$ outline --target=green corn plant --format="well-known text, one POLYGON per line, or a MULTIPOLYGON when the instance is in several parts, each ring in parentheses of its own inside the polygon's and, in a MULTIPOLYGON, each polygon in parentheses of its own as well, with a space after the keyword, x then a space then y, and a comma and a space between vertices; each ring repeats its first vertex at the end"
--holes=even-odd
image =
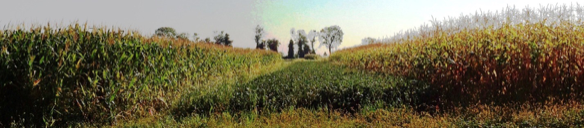
POLYGON ((65 27, 54 29, 49 25, 42 27, 34 27, 30 30, 16 29, 9 29, 0 31, 0 106, 1 124, 9 124, 17 119, 31 126, 43 125, 47 120, 52 120, 52 125, 63 125, 73 121, 110 122, 123 118, 146 116, 150 114, 147 110, 153 109, 161 112, 171 102, 175 102, 180 94, 206 87, 208 80, 217 77, 227 77, 229 71, 248 70, 255 65, 269 65, 276 64, 282 61, 280 55, 274 52, 235 48, 206 44, 199 44, 186 40, 173 39, 157 37, 143 37, 139 33, 95 27, 91 30, 87 30, 87 25, 80 25, 76 23, 65 27), (240 60, 240 62, 231 62, 235 60, 240 60))

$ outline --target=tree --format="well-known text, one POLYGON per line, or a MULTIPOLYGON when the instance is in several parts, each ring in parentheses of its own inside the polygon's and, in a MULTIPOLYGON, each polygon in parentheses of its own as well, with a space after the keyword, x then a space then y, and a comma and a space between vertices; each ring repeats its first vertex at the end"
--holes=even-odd
POLYGON ((200 38, 200 36, 199 38, 197 33, 194 33, 193 35, 193 39, 195 42, 199 42, 200 38))
POLYGON ((233 41, 229 39, 229 34, 225 33, 222 30, 221 33, 220 33, 214 37, 215 40, 215 44, 223 45, 228 46, 232 46, 232 43, 233 41))
POLYGON ((182 33, 177 35, 176 34, 176 38, 186 40, 188 40, 188 35, 187 37, 188 33, 182 33))
MULTIPOLYGON (((220 34, 219 32, 214 38, 215 42, 215 44, 222 45, 224 41, 223 42, 224 37, 224 33, 222 30, 220 34)), ((215 33, 217 33, 216 31, 215 33)))
POLYGON ((304 55, 312 53, 311 52, 310 47, 308 45, 304 45, 303 51, 304 49, 303 53, 304 55))
POLYGON ((362 40, 362 45, 366 45, 375 43, 376 39, 371 37, 367 37, 363 39, 362 40))
POLYGON ((304 48, 303 50, 304 46, 303 48, 303 43, 298 42, 297 45, 298 45, 298 49, 297 53, 300 58, 303 58, 304 56, 304 48))
POLYGON ((311 44, 311 48, 312 48, 310 52, 310 53, 315 54, 316 54, 315 51, 314 44, 316 40, 317 35, 318 37, 318 32, 315 30, 313 30, 309 32, 308 37, 310 40, 311 44))
POLYGON ((297 42, 298 48, 298 56, 301 58, 303 58, 306 52, 310 50, 309 47, 307 50, 305 46, 306 44, 307 46, 307 42, 306 33, 304 30, 298 30, 297 42))
POLYGON ((327 27, 326 27, 321 30, 320 33, 321 46, 324 45, 328 48, 329 52, 330 55, 331 53, 331 49, 339 46, 342 42, 343 36, 344 34, 339 26, 335 25, 327 27))
POLYGON ((229 34, 226 33, 223 40, 223 45, 228 46, 232 46, 233 41, 229 39, 229 34))
POLYGON ((262 40, 256 47, 256 49, 260 49, 264 50, 266 46, 266 40, 262 40))
POLYGON ((155 35, 160 36, 171 37, 175 37, 176 33, 175 29, 170 27, 162 27, 158 28, 155 32, 155 35))
POLYGON ((204 39, 204 42, 207 43, 212 43, 209 37, 208 37, 204 39))
POLYGON ((277 49, 280 44, 280 42, 276 39, 269 39, 267 42, 268 48, 273 51, 277 52, 279 50, 277 49))
POLYGON ((263 28, 259 25, 257 25, 257 27, 255 29, 255 33, 256 33, 255 37, 256 45, 256 49, 265 49, 265 44, 266 46, 265 42, 260 42, 261 39, 264 33, 264 32, 263 28))
POLYGON ((288 58, 294 58, 294 43, 292 39, 291 39, 289 44, 288 47, 289 47, 288 54, 288 58))

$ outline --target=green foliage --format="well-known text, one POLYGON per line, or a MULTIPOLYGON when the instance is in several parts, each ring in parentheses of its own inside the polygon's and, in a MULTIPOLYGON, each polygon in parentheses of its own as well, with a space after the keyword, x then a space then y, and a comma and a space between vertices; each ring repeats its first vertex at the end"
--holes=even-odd
POLYGON ((215 44, 220 45, 228 46, 232 46, 232 42, 234 41, 230 40, 229 34, 225 33, 222 30, 219 34, 214 37, 215 41, 215 44))
POLYGON ((162 27, 158 28, 155 32, 155 35, 160 36, 169 37, 173 37, 177 35, 176 32, 177 31, 173 28, 169 27, 162 27))
POLYGON ((209 37, 208 37, 204 39, 204 42, 207 43, 212 43, 209 37))
POLYGON ((303 53, 305 56, 310 53, 311 49, 310 51, 310 45, 309 47, 306 43, 303 47, 304 47, 303 50, 304 53, 303 53))
POLYGON ((305 46, 304 48, 302 43, 297 43, 298 47, 298 49, 297 54, 299 58, 303 58, 305 53, 304 50, 305 46))
POLYGON ((223 45, 228 46, 232 46, 233 41, 231 39, 230 41, 230 37, 229 34, 226 33, 224 38, 223 41, 223 45))
POLYGON ((280 42, 276 39, 269 39, 267 42, 268 48, 273 51, 278 52, 278 47, 280 44, 280 42))
POLYGON ((307 56, 306 54, 304 58, 306 59, 313 60, 317 60, 323 58, 319 55, 315 54, 307 54, 307 56))
POLYGON ((291 39, 288 46, 288 57, 286 58, 294 58, 294 43, 292 39, 291 39))
POLYGON ((268 75, 261 76, 247 83, 237 83, 233 86, 221 86, 213 91, 213 93, 195 92, 182 98, 182 100, 175 111, 175 115, 184 116, 192 114, 190 113, 207 114, 221 112, 228 112, 235 113, 256 110, 260 110, 264 112, 276 112, 291 107, 301 107, 312 108, 327 107, 331 109, 338 109, 342 111, 352 112, 356 112, 360 109, 362 105, 381 103, 390 106, 400 106, 403 104, 418 106, 419 101, 428 96, 423 90, 412 90, 411 86, 423 86, 422 84, 414 85, 404 85, 407 81, 390 77, 381 76, 369 73, 346 70, 343 67, 334 65, 321 61, 307 61, 303 62, 296 62, 286 68, 268 75))
POLYGON ((147 111, 161 111, 177 99, 180 95, 194 89, 205 87, 201 85, 219 76, 233 75, 237 73, 249 72, 252 67, 266 65, 281 62, 281 56, 275 52, 236 49, 208 44, 197 44, 184 40, 176 40, 172 38, 144 38, 137 33, 117 31, 96 28, 91 31, 87 31, 86 27, 75 24, 65 28, 55 29, 48 26, 33 28, 29 31, 20 29, 0 31, 0 106, 1 124, 9 124, 13 122, 21 122, 27 126, 60 125, 77 121, 101 122, 114 121, 122 118, 137 117, 153 113, 147 111))
POLYGON ((176 38, 186 40, 188 40, 188 33, 181 33, 177 35, 176 38))
POLYGON ((266 46, 267 42, 264 40, 262 40, 258 45, 257 43, 256 49, 260 49, 264 50, 266 46))

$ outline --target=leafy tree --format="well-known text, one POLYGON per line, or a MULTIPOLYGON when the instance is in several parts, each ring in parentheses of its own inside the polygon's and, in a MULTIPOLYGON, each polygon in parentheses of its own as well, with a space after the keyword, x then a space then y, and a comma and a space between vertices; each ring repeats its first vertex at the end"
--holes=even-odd
POLYGON ((229 34, 226 33, 223 40, 223 45, 228 46, 232 46, 233 41, 229 39, 229 34))
POLYGON ((331 53, 331 49, 334 48, 338 47, 342 42, 343 36, 344 34, 339 26, 335 25, 327 27, 326 27, 321 30, 320 33, 321 46, 324 45, 328 48, 329 52, 329 54, 331 53))
POLYGON ((223 45, 228 46, 232 46, 232 43, 233 41, 229 39, 229 34, 225 33, 222 30, 221 33, 220 33, 214 37, 215 40, 215 44, 223 45))
POLYGON ((298 48, 298 56, 301 58, 303 58, 306 52, 304 51, 308 51, 311 49, 306 49, 305 45, 307 45, 307 41, 306 34, 304 30, 298 30, 297 42, 298 48))
POLYGON ((263 42, 260 42, 261 39, 264 33, 264 32, 263 28, 259 25, 257 25, 257 27, 255 29, 255 33, 256 33, 255 37, 256 45, 256 49, 265 49, 265 44, 266 46, 265 42, 261 41, 263 42))
POLYGON ((162 27, 158 28, 155 32, 155 35, 160 36, 170 37, 174 37, 176 36, 176 32, 174 28, 168 27, 162 27))
POLYGON ((304 49, 302 48, 304 48, 302 44, 303 43, 297 43, 298 47, 298 49, 297 53, 300 58, 303 58, 304 56, 304 49))
POLYGON ((304 49, 303 54, 306 55, 311 53, 310 46, 306 45, 304 45, 303 51, 304 49))
POLYGON ((266 46, 266 40, 262 40, 256 47, 256 49, 260 49, 264 50, 266 46))
POLYGON ((204 42, 207 43, 212 43, 209 37, 208 37, 204 39, 204 42))
POLYGON ((188 33, 183 33, 176 35, 176 38, 181 39, 188 40, 188 33))
POLYGON ((276 39, 270 39, 267 41, 268 47, 269 49, 276 52, 279 50, 277 49, 280 44, 280 42, 276 39))
MULTIPOLYGON (((215 43, 215 44, 222 45, 224 41, 223 42, 224 38, 224 32, 222 31, 214 37, 215 43)), ((216 31, 215 33, 217 33, 216 31)))
POLYGON ((288 54, 288 58, 294 58, 294 43, 292 39, 291 39, 289 44, 288 47, 289 47, 288 54))

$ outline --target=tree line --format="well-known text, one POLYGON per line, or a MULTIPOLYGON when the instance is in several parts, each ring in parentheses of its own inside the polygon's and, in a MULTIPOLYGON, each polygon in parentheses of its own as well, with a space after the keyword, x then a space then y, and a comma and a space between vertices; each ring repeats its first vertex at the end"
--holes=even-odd
MULTIPOLYGON (((316 50, 315 45, 317 38, 320 43, 319 47, 325 46, 328 50, 329 55, 334 48, 338 47, 342 42, 343 37, 344 33, 340 27, 336 25, 323 28, 319 31, 315 30, 310 30, 307 34, 306 31, 301 29, 296 31, 293 27, 290 32, 291 36, 288 47, 288 53, 286 58, 295 58, 299 57, 302 58, 308 54, 316 54, 316 50), (297 46, 297 51, 295 52, 294 44, 297 46)), ((270 39, 262 39, 265 33, 264 28, 259 25, 257 25, 254 31, 255 33, 255 37, 256 49, 260 49, 264 50, 266 49, 278 52, 278 48, 281 44, 280 41, 274 38, 270 39)), ((213 41, 208 37, 203 40, 201 40, 197 33, 193 33, 193 40, 198 43, 214 43, 219 45, 232 46, 233 40, 231 40, 229 34, 222 31, 220 32, 215 32, 216 34, 213 41)), ((177 34, 175 29, 170 27, 159 27, 155 32, 155 36, 167 37, 172 38, 183 39, 188 40, 188 33, 183 33, 177 34)), ((325 57, 327 52, 324 52, 325 57)))
POLYGON ((262 40, 262 38, 265 33, 262 27, 258 25, 255 29, 256 36, 255 34, 256 49, 266 49, 266 45, 270 50, 277 52, 279 51, 277 49, 280 44, 280 42, 276 39, 275 38, 266 40, 262 40))
MULTIPOLYGON (((195 33, 193 34, 193 38, 194 42, 201 43, 214 43, 219 45, 232 46, 233 40, 230 39, 230 35, 229 34, 222 31, 220 32, 216 32, 215 31, 216 35, 213 39, 214 39, 214 41, 210 41, 212 40, 208 37, 203 40, 201 40, 197 33, 195 33)), ((188 33, 183 33, 177 34, 175 29, 170 27, 161 27, 156 30, 154 36, 158 36, 162 37, 173 38, 188 40, 188 33)))
MULTIPOLYGON (((307 34, 305 30, 301 30, 295 31, 295 29, 291 29, 290 34, 291 32, 291 38, 288 47, 288 53, 286 58, 295 58, 297 57, 302 58, 308 54, 316 54, 316 50, 315 46, 314 46, 318 38, 320 42, 320 46, 318 47, 325 46, 328 50, 329 55, 332 51, 332 49, 338 47, 342 42, 343 37, 344 33, 340 27, 336 25, 326 27, 318 31, 310 30, 307 34), (297 45, 297 53, 294 52, 294 45, 297 45)), ((255 38, 256 44, 256 49, 263 49, 264 45, 269 45, 271 50, 272 45, 277 52, 277 47, 281 44, 278 42, 274 42, 266 41, 268 42, 260 41, 264 33, 262 27, 258 25, 255 30, 256 34, 255 38)), ((326 57, 327 52, 323 53, 326 57)), ((276 41, 276 39, 270 39, 276 41)))

